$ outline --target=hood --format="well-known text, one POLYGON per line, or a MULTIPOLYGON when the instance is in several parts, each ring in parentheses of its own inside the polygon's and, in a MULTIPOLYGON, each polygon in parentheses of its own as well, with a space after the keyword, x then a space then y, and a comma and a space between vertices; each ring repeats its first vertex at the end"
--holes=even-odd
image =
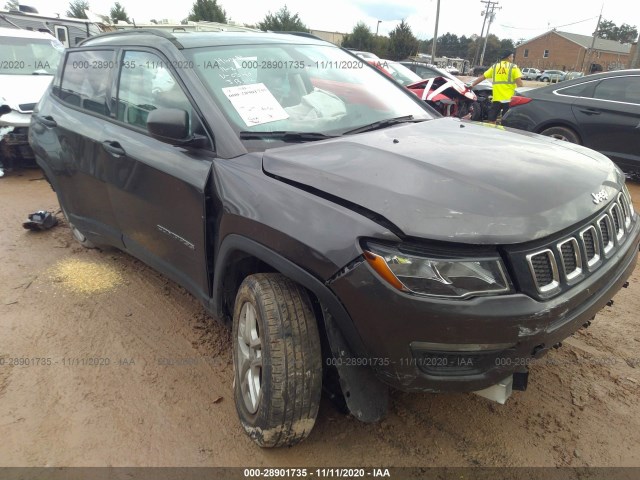
POLYGON ((0 90, 4 103, 8 104, 12 109, 24 112, 33 110, 33 105, 39 102, 40 99, 53 79, 53 75, 8 75, 2 74, 0 77, 0 90), (26 108, 20 108, 21 105, 26 108))
POLYGON ((603 155, 580 146, 533 134, 521 134, 498 127, 450 118, 443 118, 415 124, 410 124, 324 141, 290 146, 264 151, 263 168, 266 173, 290 181, 347 201, 383 216, 406 235, 442 241, 489 245, 519 243, 541 238, 576 224, 603 208, 603 204, 595 205, 591 194, 605 190, 611 198, 622 186, 624 178, 617 168, 603 155))

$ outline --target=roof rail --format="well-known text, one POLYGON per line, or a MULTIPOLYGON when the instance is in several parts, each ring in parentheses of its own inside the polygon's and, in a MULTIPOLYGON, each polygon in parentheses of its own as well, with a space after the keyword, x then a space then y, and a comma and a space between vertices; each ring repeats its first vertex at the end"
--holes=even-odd
POLYGON ((165 30, 149 28, 134 28, 132 29, 120 30, 103 33, 86 38, 76 45, 79 47, 84 45, 88 41, 98 38, 128 34, 146 34, 155 35, 166 39, 170 41, 179 49, 184 49, 183 45, 179 42, 175 36, 165 30))

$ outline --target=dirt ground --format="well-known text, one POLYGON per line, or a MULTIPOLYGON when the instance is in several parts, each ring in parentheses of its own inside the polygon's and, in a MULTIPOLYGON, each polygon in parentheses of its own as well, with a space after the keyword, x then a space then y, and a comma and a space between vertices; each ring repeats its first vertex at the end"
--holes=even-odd
MULTIPOLYGON (((531 370, 529 390, 515 393, 504 407, 471 394, 434 395, 394 393, 386 420, 371 426, 340 414, 327 399, 323 399, 316 427, 307 440, 295 448, 261 451, 244 434, 237 419, 232 399, 232 369, 228 328, 206 315, 198 302, 183 289, 130 256, 116 251, 86 250, 77 244, 64 223, 49 231, 36 233, 24 230, 21 225, 27 214, 39 209, 58 210, 56 197, 37 169, 10 173, 0 182, 0 466, 530 466, 640 466, 640 268, 630 280, 631 285, 616 296, 614 305, 603 310, 590 328, 581 330, 531 370)), ((640 211, 640 184, 628 185, 640 211)))

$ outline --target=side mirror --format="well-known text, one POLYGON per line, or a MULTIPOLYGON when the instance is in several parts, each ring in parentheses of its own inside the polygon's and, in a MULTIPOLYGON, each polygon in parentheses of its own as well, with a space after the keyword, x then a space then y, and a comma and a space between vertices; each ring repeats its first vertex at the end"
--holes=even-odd
POLYGON ((12 108, 8 105, 4 104, 0 106, 0 116, 11 112, 12 110, 12 108))
POLYGON ((191 139, 189 132, 189 119, 188 114, 185 110, 170 108, 160 108, 150 111, 147 118, 147 129, 152 137, 161 141, 175 145, 181 145, 187 142, 191 139))

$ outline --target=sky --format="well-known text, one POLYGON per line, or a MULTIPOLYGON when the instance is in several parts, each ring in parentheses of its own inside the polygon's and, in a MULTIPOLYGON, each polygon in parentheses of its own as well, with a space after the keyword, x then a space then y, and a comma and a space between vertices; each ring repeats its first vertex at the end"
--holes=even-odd
MULTIPOLYGON (((224 8, 231 20, 242 23, 254 24, 262 20, 268 12, 274 13, 286 3, 290 11, 299 14, 303 22, 312 29, 349 33, 358 21, 363 21, 374 33, 379 22, 379 33, 387 35, 403 18, 410 25, 415 35, 422 40, 432 38, 434 34, 437 0, 218 0, 218 4, 224 8)), ((603 18, 612 21, 619 26, 624 23, 640 28, 640 2, 632 0, 499 0, 489 32, 503 39, 509 38, 515 41, 532 38, 554 28, 560 31, 589 35, 595 30, 601 9, 603 18)), ((481 14, 486 6, 479 0, 440 0, 438 35, 450 33, 460 36, 480 35, 484 18, 481 14)), ((147 22, 151 19, 167 19, 179 21, 187 16, 193 4, 193 0, 180 0, 169 2, 161 2, 149 0, 120 0, 130 17, 138 23, 147 22)), ((22 4, 36 7, 43 14, 59 12, 65 14, 69 4, 69 0, 21 0, 22 4)), ((107 15, 115 0, 89 0, 90 10, 107 15)))

